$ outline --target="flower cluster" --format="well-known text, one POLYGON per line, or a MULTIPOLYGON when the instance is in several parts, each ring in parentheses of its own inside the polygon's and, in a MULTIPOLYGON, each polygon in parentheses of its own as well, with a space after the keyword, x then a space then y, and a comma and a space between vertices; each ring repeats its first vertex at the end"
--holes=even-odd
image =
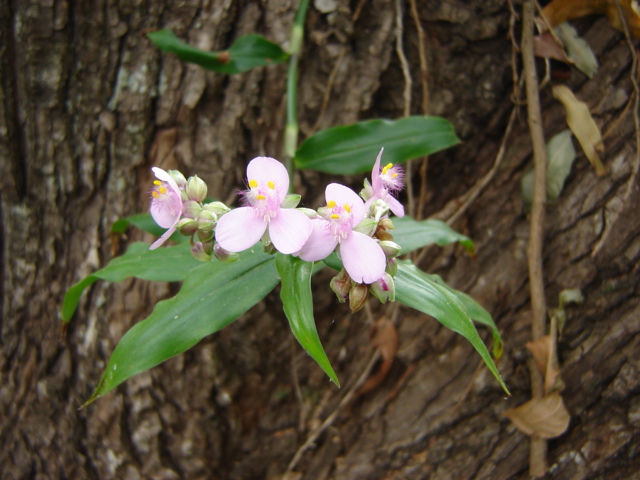
POLYGON ((341 302, 348 301, 353 312, 362 307, 369 293, 384 302, 395 299, 393 277, 396 269, 395 258, 400 252, 400 247, 392 241, 390 231, 394 227, 388 216, 389 211, 400 217, 404 215, 404 207, 394 196, 403 186, 403 173, 400 167, 389 164, 381 168, 382 149, 375 162, 370 183, 367 179, 360 196, 350 188, 337 183, 328 184, 325 191, 326 204, 316 211, 296 208, 300 200, 300 195, 288 194, 290 180, 286 168, 278 161, 269 157, 256 157, 247 166, 247 189, 241 193, 243 206, 232 210, 220 202, 203 203, 207 192, 206 184, 196 176, 186 179, 180 172, 163 170, 156 167, 152 169, 157 179, 151 192, 151 214, 159 226, 169 229, 150 248, 156 248, 167 240, 176 230, 191 237, 192 253, 200 260, 210 260, 213 254, 219 259, 228 261, 237 259, 237 253, 250 248, 260 241, 268 248, 312 262, 324 260, 335 251, 344 267, 331 281, 331 287, 341 302))

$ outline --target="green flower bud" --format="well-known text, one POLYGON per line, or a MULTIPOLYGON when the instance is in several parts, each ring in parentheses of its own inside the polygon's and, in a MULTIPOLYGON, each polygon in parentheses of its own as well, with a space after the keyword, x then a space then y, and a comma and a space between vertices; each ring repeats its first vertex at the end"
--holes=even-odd
POLYGON ((205 232, 211 232, 215 228, 217 221, 217 215, 211 211, 203 209, 199 214, 197 220, 197 224, 198 230, 205 232))
POLYGON ((297 210, 303 213, 308 217, 311 219, 319 218, 318 212, 312 209, 306 208, 300 207, 302 208, 297 208, 297 210))
POLYGON ((192 242, 191 249, 192 254, 197 260, 202 261, 210 261, 211 257, 209 253, 206 252, 206 245, 201 242, 192 242))
POLYGON ((281 203, 281 208, 296 208, 300 202, 301 200, 301 195, 297 194, 287 194, 282 204, 281 203))
POLYGON ((349 293, 349 306, 353 314, 363 308, 365 304, 368 297, 369 290, 369 286, 365 284, 358 284, 352 281, 352 286, 349 293))
POLYGON ((191 236, 197 231, 198 227, 196 220, 189 218, 181 218, 177 225, 177 229, 181 235, 187 236, 191 236))
POLYGON ((218 217, 230 211, 230 208, 221 202, 217 201, 213 201, 202 206, 204 210, 209 211, 213 213, 218 217))
POLYGON ((392 241, 385 240, 378 243, 387 258, 393 258, 398 256, 401 252, 401 247, 396 243, 392 241))
POLYGON ((203 201, 206 197, 207 193, 207 186, 205 182, 196 175, 194 175, 188 179, 186 187, 186 192, 189 199, 199 203, 203 201))
POLYGON ((198 230, 197 233, 198 239, 202 242, 213 242, 214 236, 214 232, 212 231, 208 231, 198 230))
POLYGON ((386 303, 387 300, 391 301, 395 301, 395 287, 393 278, 387 273, 385 273, 382 278, 373 283, 369 287, 369 292, 382 303, 386 303))
POLYGON ((347 273, 343 268, 338 274, 331 279, 330 283, 330 287, 336 295, 341 303, 343 303, 348 299, 349 293, 351 289, 352 283, 351 279, 347 273))
POLYGON ((173 178, 177 185, 180 190, 184 190, 186 188, 187 182, 186 178, 184 176, 180 171, 176 170, 169 170, 167 173, 173 178))
POLYGON ((214 245, 213 252, 214 255, 218 260, 229 263, 237 261, 239 258, 239 254, 237 253, 228 252, 217 244, 214 245))
POLYGON ((202 209, 201 205, 197 202, 192 200, 188 200, 183 203, 183 216, 188 218, 197 219, 202 209))
POLYGON ((395 258, 389 258, 388 260, 387 258, 387 263, 385 271, 391 275, 393 277, 396 275, 398 266, 397 267, 397 262, 395 258))
POLYGON ((373 219, 368 218, 364 218, 353 230, 364 234, 371 237, 376 230, 378 223, 373 219))

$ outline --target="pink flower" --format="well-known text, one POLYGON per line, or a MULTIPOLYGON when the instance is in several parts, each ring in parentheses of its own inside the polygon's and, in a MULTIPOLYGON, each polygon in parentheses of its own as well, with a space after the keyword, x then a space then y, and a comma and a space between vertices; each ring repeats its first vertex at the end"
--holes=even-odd
POLYGON ((313 230, 307 242, 299 253, 300 258, 306 261, 316 261, 324 259, 337 247, 344 267, 351 278, 358 283, 372 283, 379 279, 383 276, 386 265, 386 258, 378 243, 372 238, 362 233, 352 230, 365 218, 365 209, 363 201, 353 190, 340 184, 332 183, 326 187, 325 195, 327 202, 327 206, 318 210, 322 217, 312 220, 313 230))
POLYGON ((246 206, 234 209, 220 218, 217 224, 215 236, 219 246, 230 252, 238 252, 248 249, 258 242, 267 230, 271 241, 276 249, 283 254, 290 254, 300 250, 308 238, 312 230, 311 220, 303 213, 293 208, 280 208, 288 192, 289 180, 287 169, 278 161, 268 157, 256 157, 248 164, 247 173, 249 189, 243 193, 246 206))
POLYGON ((368 198, 364 208, 368 210, 369 207, 375 200, 380 199, 388 205, 390 210, 398 217, 404 217, 404 207, 391 193, 395 193, 403 188, 404 173, 401 167, 390 163, 380 170, 381 159, 384 149, 382 148, 377 158, 372 171, 372 185, 365 188, 365 191, 368 198))
POLYGON ((153 187, 150 193, 151 197, 150 213, 155 221, 160 227, 169 229, 162 236, 151 245, 150 250, 155 249, 164 243, 176 230, 177 223, 181 219, 183 202, 180 191, 176 182, 169 173, 157 167, 153 167, 152 170, 158 180, 153 181, 153 187))

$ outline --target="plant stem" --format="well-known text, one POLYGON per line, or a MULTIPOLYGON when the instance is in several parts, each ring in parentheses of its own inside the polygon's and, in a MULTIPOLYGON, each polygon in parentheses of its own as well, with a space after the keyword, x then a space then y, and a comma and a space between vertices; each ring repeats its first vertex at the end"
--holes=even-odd
MULTIPOLYGON (((532 338, 534 342, 545 334, 546 326, 546 308, 542 262, 544 223, 546 195, 546 151, 541 119, 538 85, 538 79, 535 66, 533 46, 534 8, 534 0, 527 0, 523 6, 522 54, 525 79, 529 128, 532 141, 535 177, 534 182, 534 192, 530 225, 530 237, 527 255, 528 259, 529 277, 532 317, 532 338)), ((546 472, 546 460, 547 446, 546 441, 534 435, 531 440, 530 451, 530 475, 536 477, 543 476, 546 472)), ((534 362, 530 361, 532 397, 541 399, 544 395, 544 381, 534 362)))
POLYGON ((284 150, 284 164, 287 169, 291 180, 290 185, 291 192, 293 188, 293 176, 295 171, 293 161, 297 145, 299 127, 297 119, 297 96, 298 62, 302 47, 304 32, 304 23, 309 1, 307 0, 301 0, 299 4, 291 34, 290 41, 290 55, 288 68, 286 94, 287 96, 286 121, 283 150, 284 150))

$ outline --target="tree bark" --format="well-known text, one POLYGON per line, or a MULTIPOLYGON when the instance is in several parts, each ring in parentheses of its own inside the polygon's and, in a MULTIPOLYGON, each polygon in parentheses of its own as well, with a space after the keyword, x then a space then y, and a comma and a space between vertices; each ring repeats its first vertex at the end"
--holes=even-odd
MULTIPOLYGON (((167 28, 201 48, 223 50, 239 36, 255 32, 286 46, 296 2, 212 0, 177 3, 170 1, 12 1, 0 3, 0 180, 2 317, 0 327, 0 477, 5 478, 231 479, 280 478, 309 432, 331 413, 373 355, 366 315, 352 315, 329 293, 326 273, 315 278, 317 329, 344 388, 338 391, 294 341, 275 293, 224 330, 184 354, 134 378, 83 410, 77 409, 90 396, 115 345, 127 329, 150 313, 154 303, 175 293, 177 286, 129 280, 113 286, 99 281, 88 290, 66 334, 60 339, 59 309, 66 289, 122 252, 133 239, 152 240, 131 229, 127 237, 110 235, 112 221, 147 209, 151 166, 179 169, 206 179, 211 194, 231 204, 242 185, 246 162, 258 155, 280 156, 284 124, 285 66, 273 66, 230 77, 207 72, 159 52, 143 35, 149 29, 167 28)), ((379 387, 356 400, 298 463, 291 477, 312 479, 457 478, 527 478, 528 442, 500 413, 530 398, 527 358, 530 310, 526 255, 528 220, 520 199, 519 180, 532 159, 526 123, 520 120, 511 135, 503 168, 455 226, 476 241, 477 256, 471 259, 457 246, 430 249, 421 266, 477 299, 492 313, 505 338, 506 350, 499 367, 513 394, 508 400, 466 341, 423 315, 402 308, 398 328, 400 346, 389 376, 379 387)), ((581 288, 585 303, 567 307, 567 321, 558 344, 566 404, 573 417, 568 432, 549 442, 550 477, 563 479, 630 478, 637 474, 640 439, 640 386, 638 274, 640 218, 636 213, 638 185, 624 198, 636 152, 630 110, 624 111, 633 91, 629 75, 632 56, 621 35, 602 17, 575 22, 602 64, 592 80, 573 70, 566 83, 588 105, 605 135, 607 176, 598 178, 580 151, 558 202, 547 206, 544 253, 545 301, 553 309, 563 288, 581 288)), ((461 196, 491 168, 512 107, 511 44, 508 39, 510 11, 503 1, 421 1, 417 5, 426 38, 431 113, 451 120, 463 144, 430 158, 426 215, 433 215, 461 196)), ((300 69, 299 109, 302 138, 319 128, 376 117, 397 118, 402 115, 404 80, 395 50, 395 2, 369 0, 354 18, 359 3, 342 0, 311 5, 300 69)), ((416 27, 409 8, 404 8, 404 45, 413 79, 412 114, 419 114, 422 92, 416 27)), ((296 183, 308 207, 319 206, 326 181, 339 180, 360 188, 363 176, 341 178, 300 171, 296 183)), ((546 137, 566 128, 563 109, 545 88, 540 93, 546 137)), ((372 304, 375 317, 385 310, 372 304)))

